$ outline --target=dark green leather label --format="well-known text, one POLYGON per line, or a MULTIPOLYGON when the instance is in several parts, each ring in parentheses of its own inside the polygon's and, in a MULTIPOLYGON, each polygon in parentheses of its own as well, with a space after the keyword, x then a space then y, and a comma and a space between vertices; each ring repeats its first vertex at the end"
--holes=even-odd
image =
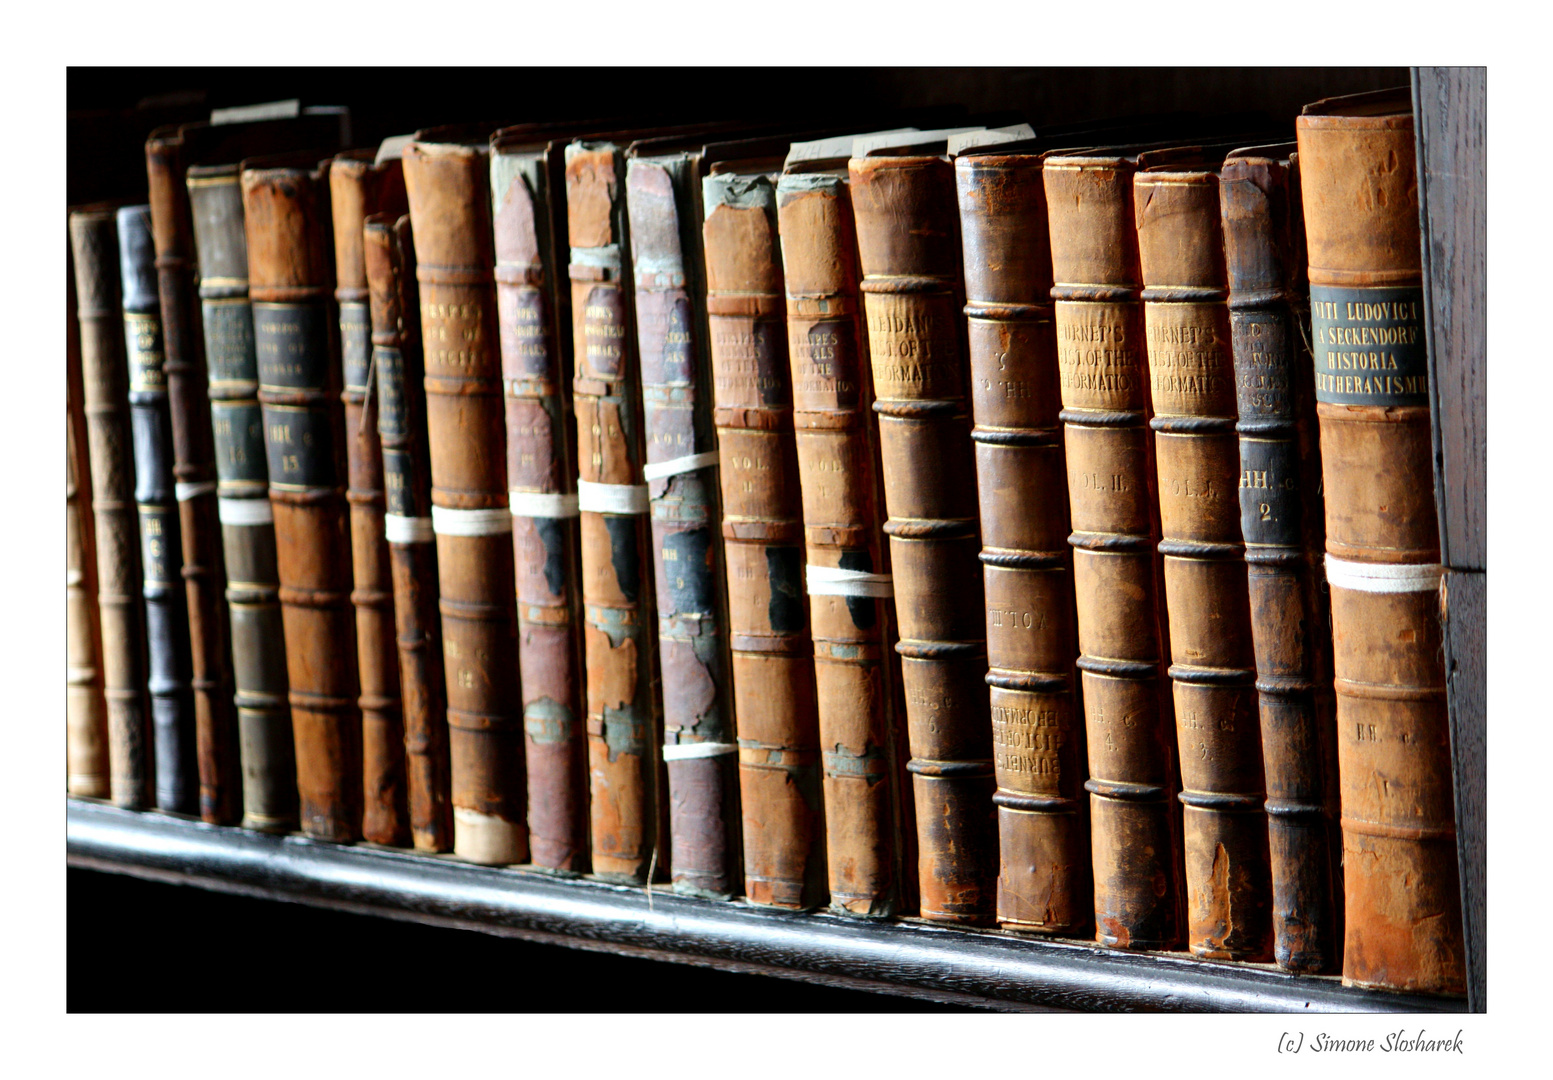
POLYGON ((1242 435, 1239 444, 1241 467, 1239 490, 1243 536, 1247 544, 1298 547, 1300 543, 1300 500, 1297 446, 1291 437, 1261 439, 1242 435))
POLYGON ((228 299, 214 299, 203 301, 202 309, 208 374, 211 382, 251 382, 257 379, 252 311, 246 297, 228 299))
POLYGON ((372 347, 368 305, 363 303, 341 303, 340 308, 340 322, 342 355, 345 389, 364 391, 367 383, 372 347))
POLYGON ((329 332, 325 306, 317 303, 253 303, 253 316, 258 373, 261 386, 278 389, 322 389, 328 386, 329 332))
POLYGON ((299 488, 335 487, 337 482, 329 415, 324 407, 313 408, 293 406, 264 405, 262 409, 269 478, 272 486, 299 488))
POLYGON ((1428 405, 1427 359, 1423 328, 1423 300, 1421 288, 1344 288, 1312 285, 1311 289, 1314 362, 1317 401, 1333 404, 1390 407, 1428 405))
POLYGON ((429 516, 429 509, 419 505, 411 484, 413 473, 413 459, 409 450, 384 447, 382 453, 384 473, 386 513, 404 517, 418 517, 429 516))
POLYGON ((267 478, 262 415, 257 401, 212 401, 211 408, 217 471, 220 480, 265 482, 267 478))
POLYGON ((378 411, 377 427, 380 436, 390 439, 402 439, 408 436, 407 404, 404 391, 403 359, 399 349, 388 346, 377 346, 374 351, 377 370, 377 382, 376 387, 378 411))

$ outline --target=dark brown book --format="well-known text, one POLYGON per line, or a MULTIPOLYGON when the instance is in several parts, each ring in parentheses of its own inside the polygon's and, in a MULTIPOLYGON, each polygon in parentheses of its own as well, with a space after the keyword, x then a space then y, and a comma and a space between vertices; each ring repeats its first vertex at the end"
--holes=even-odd
POLYGON ((796 452, 804 524, 806 589, 810 602, 830 907, 840 913, 885 918, 911 909, 914 856, 904 714, 888 548, 882 531, 885 515, 878 442, 860 294, 861 271, 845 160, 852 141, 828 149, 798 143, 776 188, 783 265, 796 452))
POLYGON ((1294 144, 1237 149, 1226 158, 1218 179, 1228 285, 1229 321, 1236 379, 1240 517, 1245 546, 1266 790, 1273 901, 1274 958, 1282 969, 1303 973, 1334 971, 1340 954, 1341 870, 1337 821, 1337 777, 1328 602, 1323 588, 1324 512, 1311 354, 1308 343, 1308 291, 1294 144))
POLYGON ((152 133, 145 146, 162 332, 181 551, 174 558, 180 561, 187 606, 194 703, 200 817, 211 824, 236 824, 241 812, 241 773, 228 622, 224 596, 226 573, 218 506, 217 477, 196 272, 196 254, 185 171, 187 164, 182 128, 162 128, 152 133))
POLYGON ((1171 701, 1163 667, 1168 645, 1158 544, 1160 538, 1152 436, 1148 426, 1147 367, 1132 184, 1136 155, 1104 150, 1047 156, 1043 169, 1050 235, 1059 372, 1074 556, 1074 581, 1088 760, 1096 940, 1118 948, 1172 949, 1181 937, 1180 851, 1171 701))
POLYGON ((363 838, 376 843, 404 847, 410 840, 405 771, 404 727, 398 670, 393 586, 383 518, 385 512, 384 469, 377 427, 377 403, 372 388, 371 322, 363 244, 363 223, 369 215, 381 212, 398 216, 407 210, 401 163, 396 155, 379 160, 374 150, 344 152, 333 159, 329 174, 342 374, 353 574, 352 603, 355 609, 362 726, 363 838))
POLYGON ((575 422, 572 407, 571 291, 566 279, 567 233, 564 151, 569 140, 536 128, 518 127, 494 132, 491 142, 491 183, 498 321, 505 404, 509 507, 512 514, 531 855, 534 866, 579 873, 589 870, 588 804, 575 422))
POLYGON ((258 159, 244 163, 241 175, 258 378, 277 552, 302 831, 317 839, 348 843, 361 837, 361 740, 354 618, 350 603, 351 575, 344 432, 333 281, 327 161, 258 159))
POLYGON ((363 255, 372 329, 372 367, 386 499, 383 523, 391 566, 398 659, 397 677, 402 701, 409 824, 413 847, 424 852, 452 851, 453 829, 444 668, 438 608, 438 566, 431 510, 431 489, 418 294, 409 217, 379 214, 366 218, 363 228, 363 255))
POLYGON ((1084 730, 1075 665, 1078 655, 1068 498, 1046 200, 1042 175, 1043 153, 974 149, 957 156, 955 166, 963 240, 975 446, 982 534, 991 714, 1000 854, 997 919, 1007 929, 1082 936, 1093 916, 1084 730))
POLYGON ((78 797, 109 798, 110 781, 106 702, 103 694, 102 635, 98 609, 95 528, 93 517, 88 439, 83 399, 81 341, 76 299, 74 259, 67 259, 67 503, 66 526, 67 552, 67 792, 78 797))
POLYGON ((489 186, 489 127, 465 130, 435 129, 418 133, 402 154, 413 229, 423 339, 433 527, 436 532, 454 814, 454 853, 470 861, 494 865, 525 862, 529 853, 514 576, 489 186))
POLYGON ((1309 265, 1315 385, 1325 492, 1326 572, 1331 594, 1345 894, 1344 984, 1447 995, 1465 993, 1465 966, 1440 609, 1444 602, 1438 523, 1432 483, 1431 435, 1413 116, 1408 91, 1323 100, 1307 107, 1296 122, 1309 265))
POLYGON ((565 172, 575 378, 573 384, 579 451, 577 459, 586 668, 592 855, 594 873, 617 881, 644 882, 666 873, 670 859, 660 751, 662 728, 652 570, 649 560, 648 491, 642 472, 645 454, 625 190, 625 152, 619 142, 607 138, 575 141, 567 147, 565 172))
POLYGON ((117 231, 112 207, 88 207, 70 213, 69 226, 76 284, 83 382, 83 404, 89 448, 107 722, 111 799, 126 810, 152 807, 153 751, 150 713, 146 687, 147 668, 139 534, 134 493, 134 464, 119 278, 117 231))
POLYGON ((923 132, 902 152, 852 158, 849 163, 880 442, 897 617, 914 790, 921 914, 925 919, 980 924, 995 918, 997 842, 986 645, 976 475, 972 449, 962 258, 953 165, 943 154, 943 138, 922 144, 923 132))
POLYGON ((1224 151, 1166 150, 1141 154, 1133 181, 1156 458, 1172 680, 1180 768, 1188 948, 1193 954, 1218 959, 1265 961, 1272 956, 1271 882, 1250 611, 1238 495, 1240 469, 1234 375, 1217 175, 1224 151))

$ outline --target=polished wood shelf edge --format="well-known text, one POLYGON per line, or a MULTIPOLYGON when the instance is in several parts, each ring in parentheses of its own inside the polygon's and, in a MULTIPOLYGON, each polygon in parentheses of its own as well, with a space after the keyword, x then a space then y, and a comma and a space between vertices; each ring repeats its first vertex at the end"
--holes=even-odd
POLYGON ((67 798, 67 860, 69 865, 216 890, 620 954, 1004 1010, 1391 1012, 1461 1011, 1465 1001, 1352 990, 1330 977, 1293 976, 1268 967, 1209 962, 1178 954, 1130 954, 1079 942, 937 927, 917 921, 877 922, 822 913, 800 914, 677 896, 656 885, 653 892, 522 868, 480 868, 457 860, 366 845, 346 846, 222 827, 156 813, 133 813, 88 800, 67 798))

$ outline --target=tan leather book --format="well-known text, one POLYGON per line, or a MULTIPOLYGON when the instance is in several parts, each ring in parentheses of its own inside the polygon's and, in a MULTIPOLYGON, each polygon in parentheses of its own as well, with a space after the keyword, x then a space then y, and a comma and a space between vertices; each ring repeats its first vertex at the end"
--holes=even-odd
POLYGON ((417 261, 432 490, 432 516, 437 545, 454 813, 454 853, 470 861, 494 865, 524 862, 528 857, 524 752, 511 533, 489 189, 489 126, 419 131, 402 156, 417 261))
POLYGON ((147 688, 147 667, 141 567, 128 396, 128 376, 120 299, 117 230, 112 206, 89 206, 70 212, 69 227, 77 292, 77 303, 95 535, 111 797, 116 806, 137 810, 152 807, 153 749, 147 688))
POLYGON ((74 796, 106 799, 110 793, 110 778, 106 703, 103 692, 102 636, 97 599, 96 549, 87 428, 85 416, 80 329, 78 319, 73 259, 67 259, 67 476, 66 480, 67 598, 67 791, 74 796))
POLYGON ((403 214, 406 210, 403 173, 397 154, 381 158, 375 149, 345 152, 333 158, 329 175, 341 354, 353 574, 352 603, 355 609, 362 729, 363 838, 376 843, 405 847, 410 840, 406 786, 404 728, 397 657, 394 598, 388 546, 384 534, 384 470, 377 428, 376 396, 372 391, 372 352, 369 295, 364 256, 363 223, 373 213, 403 214))
POLYGON ((972 448, 962 257, 953 165, 944 154, 944 133, 916 133, 910 146, 851 158, 848 166, 861 263, 863 297, 879 432, 892 567, 914 791, 921 916, 930 920, 978 924, 994 920, 997 848, 992 735, 986 682, 987 654, 977 484, 972 448))
POLYGON ((1193 954, 1218 959, 1265 961, 1272 956, 1271 882, 1250 611, 1238 495, 1240 468, 1234 374, 1217 175, 1224 151, 1186 149, 1144 153, 1133 180, 1156 458, 1173 690, 1180 768, 1188 947, 1193 954))
POLYGON ((1341 869, 1337 821, 1337 778, 1329 610, 1323 583, 1324 515, 1311 353, 1308 344, 1308 293, 1296 154, 1291 143, 1234 150, 1218 174, 1228 288, 1229 321, 1236 381, 1240 469, 1240 517, 1245 546, 1268 814, 1275 962, 1286 970, 1310 974, 1335 970, 1340 953, 1341 869))
POLYGON ((1443 575, 1433 486, 1413 114, 1407 90, 1324 100, 1307 106, 1296 122, 1309 266, 1315 382, 1325 494, 1327 573, 1331 594, 1345 894, 1343 982, 1350 985, 1447 994, 1465 993, 1465 973, 1449 733, 1439 611, 1443 575))
POLYGON ((1083 936, 1093 916, 1083 717, 1077 695, 1077 639, 1068 500, 1047 215, 1041 152, 986 150, 979 145, 956 156, 955 167, 964 253, 975 448, 983 548, 980 555, 986 595, 986 624, 1000 858, 997 917, 1006 929, 1083 936))
POLYGON ((1043 169, 1052 255, 1053 291, 1072 533, 1074 580, 1088 759, 1096 940, 1108 946, 1162 950, 1177 946, 1181 935, 1180 851, 1171 704, 1163 669, 1168 643, 1157 543, 1160 536, 1151 432, 1148 427, 1147 363, 1132 186, 1136 152, 1096 150, 1047 156, 1043 169))
POLYGON ((348 843, 361 837, 361 739, 354 617, 350 602, 351 574, 343 415, 334 305, 328 163, 301 156, 245 160, 241 174, 259 388, 276 543, 302 831, 317 839, 348 843))
POLYGON ((806 588, 810 604, 830 910, 844 914, 887 918, 910 908, 906 855, 911 813, 902 693, 888 549, 883 537, 885 515, 878 442, 859 289, 861 274, 846 163, 852 139, 835 149, 796 143, 776 188, 793 400, 793 419, 804 527, 806 588))
POLYGON ((398 659, 397 674, 403 712, 409 830, 416 851, 445 852, 453 850, 453 827, 443 654, 438 609, 438 567, 431 509, 431 478, 428 458, 424 375, 413 243, 409 216, 378 213, 364 219, 363 256, 372 325, 371 383, 375 383, 377 434, 380 439, 385 494, 384 535, 389 550, 398 659))

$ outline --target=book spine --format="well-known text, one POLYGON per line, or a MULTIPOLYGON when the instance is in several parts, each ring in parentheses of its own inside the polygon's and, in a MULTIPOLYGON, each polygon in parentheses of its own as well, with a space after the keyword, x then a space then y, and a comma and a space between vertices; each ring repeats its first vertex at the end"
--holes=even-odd
POLYGON ((579 873, 589 870, 586 734, 584 724, 579 535, 570 380, 570 325, 561 319, 562 281, 556 247, 564 242, 564 185, 553 185, 546 156, 495 152, 491 158, 497 301, 506 422, 508 483, 513 535, 532 859, 536 866, 579 873))
POLYGON ((69 220, 81 341, 84 410, 87 430, 95 532, 109 754, 111 799, 120 807, 139 810, 152 805, 152 735, 146 687, 146 648, 138 527, 134 496, 134 464, 120 295, 117 231, 112 210, 90 210, 72 213, 69 220))
POLYGON ((1236 382, 1240 517, 1245 546, 1265 778, 1273 901, 1274 957, 1280 968, 1301 974, 1334 971, 1340 952, 1338 926, 1341 871, 1335 825, 1336 781, 1329 620, 1321 564, 1324 524, 1308 333, 1296 167, 1287 161, 1243 158, 1227 161, 1220 174, 1220 203, 1229 287, 1228 306, 1236 382))
POLYGON ((979 563, 978 493, 972 449, 961 249, 953 168, 940 157, 853 158, 849 170, 864 280, 863 291, 881 450, 900 642, 918 835, 921 916, 930 920, 983 924, 994 919, 997 850, 992 735, 989 712, 984 594, 979 563))
POLYGON ((328 243, 329 195, 325 169, 275 168, 241 172, 258 379, 277 554, 302 831, 315 839, 350 843, 361 836, 361 737, 353 612, 350 607, 351 571, 336 319, 332 310, 331 250, 328 243))
POLYGON ((1134 176, 1135 201, 1157 470, 1173 690, 1182 791, 1188 946, 1192 954, 1217 959, 1264 961, 1272 956, 1271 886, 1260 731, 1256 718, 1255 673, 1249 598, 1237 494, 1240 471, 1232 352, 1216 172, 1198 170, 1150 171, 1134 176))
POLYGON ((963 158, 955 165, 964 253, 975 448, 982 532, 990 697, 1000 852, 997 919, 1005 928, 1077 936, 1090 926, 1093 914, 1087 804, 1083 789, 1085 745, 1076 684, 1077 643, 1068 498, 1046 208, 1039 155, 963 158))
POLYGON ((884 519, 878 444, 859 298, 860 271, 850 194, 845 176, 817 175, 782 176, 778 184, 778 217, 787 305, 788 354, 793 394, 795 438, 804 523, 806 579, 811 615, 830 906, 838 913, 886 918, 906 909, 904 823, 910 819, 899 661, 894 651, 893 592, 888 549, 882 540, 884 519))
POLYGON ((587 721, 593 870, 599 877, 639 883, 659 876, 670 864, 659 750, 662 724, 658 685, 653 583, 647 558, 649 496, 642 472, 644 446, 639 408, 641 397, 634 335, 622 153, 610 144, 571 143, 566 152, 570 284, 576 371, 573 385, 579 448, 577 459, 587 688, 587 721))
POLYGON ((343 153, 332 161, 329 173, 334 244, 335 294, 339 315, 353 579, 351 598, 355 611, 362 725, 363 838, 371 842, 405 847, 410 841, 406 787, 404 727, 398 667, 392 574, 384 528, 384 469, 377 427, 377 396, 371 392, 372 368, 371 318, 363 250, 363 223, 368 215, 381 211, 402 213, 405 208, 402 169, 396 158, 379 165, 343 153))
POLYGON ((103 690, 101 622, 98 615, 95 529, 92 518, 91 479, 83 398, 82 362, 73 259, 67 259, 67 517, 67 792, 79 797, 106 798, 111 794, 106 705, 103 690))
POLYGON ((178 504, 182 575, 186 595, 194 704, 200 817, 209 824, 235 824, 241 815, 241 767, 238 755, 238 734, 224 592, 226 578, 217 497, 217 478, 206 376, 191 215, 180 141, 152 137, 146 146, 150 210, 157 269, 176 496, 178 504))
POLYGON ((376 215, 365 220, 363 231, 363 262, 369 293, 373 373, 385 492, 384 530, 389 550, 404 731, 409 829, 415 850, 430 852, 452 851, 453 831, 445 683, 438 609, 438 566, 432 519, 418 299, 409 216, 376 215))
POLYGON ((1126 159, 1048 157, 1043 170, 1052 252, 1053 288, 1071 520, 1075 595, 1088 759, 1096 941, 1120 948, 1165 949, 1176 946, 1180 933, 1179 830, 1170 729, 1172 713, 1161 670, 1167 644, 1158 556, 1159 525, 1145 387, 1146 359, 1132 199, 1132 166, 1126 159))
POLYGON ((455 854, 473 862, 495 865, 525 862, 529 854, 514 581, 495 294, 487 154, 484 148, 411 143, 402 157, 417 259, 433 521, 437 544, 452 785, 455 854))
MULTIPOLYGON (((634 159, 627 164, 626 199, 630 229, 645 457, 644 478, 648 480, 664 727, 663 757, 668 781, 671 875, 676 892, 713 898, 730 898, 739 888, 741 844, 738 747, 729 698, 728 618, 722 588, 723 551, 718 532, 717 443, 713 428, 697 192, 690 162, 682 157, 673 165, 634 159)), ((747 890, 754 903, 769 903, 771 892, 784 892, 778 867, 750 864, 747 890)), ((784 821, 767 819, 767 835, 782 833, 784 821)))
POLYGON ((817 699, 806 581, 802 502, 796 446, 775 187, 770 177, 714 174, 703 180, 705 268, 721 492, 740 784, 744 813, 746 894, 755 903, 802 909, 824 902, 825 844, 817 699))
POLYGON ((1403 116, 1301 116, 1297 122, 1302 197, 1308 244, 1315 384, 1326 501, 1326 572, 1331 592, 1345 898, 1344 984, 1405 991, 1462 994, 1465 978, 1446 685, 1441 638, 1442 570, 1433 486, 1413 119, 1403 116))
POLYGON ((198 813, 198 773, 190 666, 189 624, 180 563, 182 549, 174 484, 162 332, 149 206, 120 208, 117 219, 124 328, 136 476, 135 495, 137 506, 146 611, 148 677, 154 746, 156 807, 180 814, 198 813))
POLYGON ((226 571, 225 594, 229 616, 242 780, 243 827, 277 833, 291 832, 298 822, 296 771, 273 511, 270 503, 252 312, 248 292, 247 250, 239 173, 236 165, 191 175, 187 179, 200 272, 199 288, 217 476, 218 507, 226 571))

